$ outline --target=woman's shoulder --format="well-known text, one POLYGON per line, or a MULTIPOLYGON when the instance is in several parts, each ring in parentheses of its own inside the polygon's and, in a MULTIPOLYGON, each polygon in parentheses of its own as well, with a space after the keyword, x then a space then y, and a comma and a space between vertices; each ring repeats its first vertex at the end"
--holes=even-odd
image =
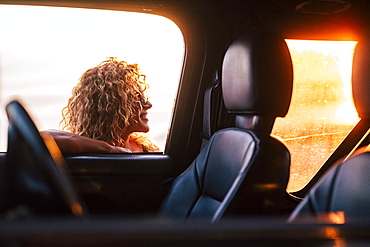
POLYGON ((143 147, 143 152, 161 152, 160 148, 152 141, 148 135, 144 133, 135 132, 130 135, 130 139, 143 147))

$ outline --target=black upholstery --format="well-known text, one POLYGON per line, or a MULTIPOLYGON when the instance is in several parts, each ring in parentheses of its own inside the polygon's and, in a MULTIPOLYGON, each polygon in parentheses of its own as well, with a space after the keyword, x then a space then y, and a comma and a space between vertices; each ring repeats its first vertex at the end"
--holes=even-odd
POLYGON ((351 219, 370 215, 370 184, 369 180, 370 176, 370 152, 365 152, 348 159, 343 163, 330 170, 309 192, 303 200, 297 207, 291 215, 289 219, 290 222, 311 219, 316 219, 320 221, 330 220, 330 217, 326 217, 326 213, 337 212, 343 212, 347 223, 351 219))
POLYGON ((370 63, 370 47, 369 45, 370 37, 364 39, 359 41, 356 47, 353 62, 352 85, 353 96, 356 109, 360 118, 363 119, 370 119, 370 99, 369 95, 370 89, 370 73, 369 69, 370 63))
POLYGON ((240 115, 248 114, 254 116, 284 117, 289 109, 292 91, 292 68, 290 54, 285 42, 279 34, 268 32, 261 32, 243 36, 237 39, 229 48, 225 55, 222 71, 222 87, 225 105, 228 112, 240 115))
POLYGON ((281 142, 269 135, 276 116, 285 116, 289 107, 292 88, 292 66, 289 51, 283 38, 275 33, 252 33, 239 38, 229 47, 224 58, 222 76, 222 88, 226 108, 230 114, 236 114, 236 127, 224 129, 217 132, 212 136, 209 142, 185 172, 175 179, 169 193, 160 208, 158 215, 183 219, 208 219, 213 222, 218 221, 223 215, 244 214, 267 214, 279 211, 289 177, 290 156, 289 152, 281 142))

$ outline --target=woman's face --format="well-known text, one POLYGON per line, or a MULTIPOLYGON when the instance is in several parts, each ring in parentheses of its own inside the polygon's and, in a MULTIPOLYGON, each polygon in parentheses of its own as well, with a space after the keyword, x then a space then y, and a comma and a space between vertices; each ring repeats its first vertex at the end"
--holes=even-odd
POLYGON ((152 106, 153 105, 149 101, 144 98, 143 98, 141 99, 140 100, 140 107, 137 108, 137 113, 135 116, 133 123, 129 126, 132 128, 130 128, 132 132, 148 132, 150 128, 149 127, 149 123, 148 112, 147 112, 152 106))

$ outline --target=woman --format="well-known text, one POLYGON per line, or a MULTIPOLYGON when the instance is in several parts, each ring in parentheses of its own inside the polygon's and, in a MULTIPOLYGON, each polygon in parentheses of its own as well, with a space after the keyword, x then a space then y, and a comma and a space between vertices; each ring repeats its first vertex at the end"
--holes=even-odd
POLYGON ((73 90, 67 106, 63 110, 63 116, 62 125, 63 129, 69 133, 62 131, 49 131, 55 139, 63 152, 153 152, 160 151, 158 147, 145 136, 139 132, 149 132, 148 117, 148 111, 152 106, 145 96, 145 91, 148 87, 145 80, 145 76, 139 73, 139 69, 137 64, 129 64, 112 57, 96 66, 86 71, 80 78, 78 83, 73 90))

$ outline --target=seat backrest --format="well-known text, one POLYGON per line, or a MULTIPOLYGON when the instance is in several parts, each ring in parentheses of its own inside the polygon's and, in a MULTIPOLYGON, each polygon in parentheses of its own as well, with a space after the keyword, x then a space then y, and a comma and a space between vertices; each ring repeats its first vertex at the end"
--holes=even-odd
POLYGON ((334 220, 338 220, 338 216, 342 219, 340 222, 349 221, 354 218, 356 219, 370 215, 370 184, 369 180, 370 176, 370 152, 365 152, 352 157, 330 170, 308 193, 302 201, 296 208, 291 215, 288 222, 309 221, 315 221, 331 223, 335 223, 334 220), (334 218, 332 213, 334 213, 334 218))
MULTIPOLYGON (((312 188, 290 216, 289 221, 294 222, 302 220, 329 221, 331 213, 342 212, 344 216, 352 216, 356 217, 359 216, 370 215, 370 184, 369 180, 370 174, 370 153, 365 152, 348 159, 342 163, 338 161, 336 165, 327 172, 312 188)), ((360 121, 364 127, 362 127, 364 134, 368 131, 370 124, 370 98, 368 94, 370 87, 370 47, 369 45, 370 37, 365 37, 359 41, 356 47, 353 61, 352 84, 353 97, 356 109, 361 120, 360 121)))
POLYGON ((222 71, 222 89, 226 110, 231 114, 235 114, 235 127, 220 130, 216 132, 187 170, 175 179, 166 198, 159 209, 159 215, 183 219, 205 219, 215 222, 225 215, 242 214, 261 214, 274 213, 280 209, 280 204, 284 196, 289 176, 290 158, 289 151, 280 141, 270 136, 273 124, 277 116, 285 116, 289 107, 292 89, 292 66, 289 51, 284 40, 279 34, 268 32, 245 34, 231 44, 225 55, 222 71))

